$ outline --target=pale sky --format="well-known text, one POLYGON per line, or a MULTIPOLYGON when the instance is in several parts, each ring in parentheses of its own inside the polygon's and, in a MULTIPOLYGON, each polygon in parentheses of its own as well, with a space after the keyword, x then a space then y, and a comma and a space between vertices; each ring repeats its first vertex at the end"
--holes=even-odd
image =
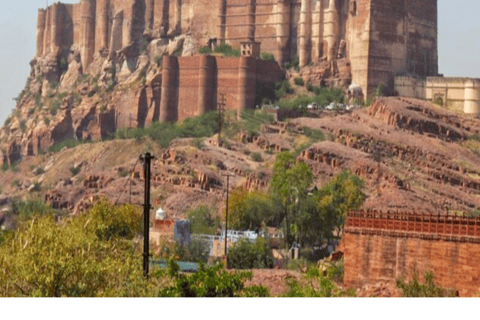
MULTIPOLYGON (((24 87, 30 71, 29 63, 35 54, 36 42, 36 21, 38 8, 46 8, 46 0, 3 0, 0 12, 0 127, 16 105, 12 98, 17 97, 24 87)), ((438 24, 439 30, 439 72, 447 76, 460 76, 480 78, 480 62, 478 61, 480 49, 480 19, 478 15, 480 11, 480 0, 461 0, 457 1, 445 0, 438 0, 439 6, 438 24)), ((63 3, 78 3, 80 0, 64 0, 63 3)))

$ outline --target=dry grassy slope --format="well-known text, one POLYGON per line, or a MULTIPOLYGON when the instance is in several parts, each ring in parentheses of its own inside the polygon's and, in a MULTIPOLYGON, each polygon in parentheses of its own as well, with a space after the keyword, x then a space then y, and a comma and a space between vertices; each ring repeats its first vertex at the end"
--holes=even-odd
MULTIPOLYGON (((323 113, 319 119, 303 118, 271 126, 267 132, 257 137, 240 136, 227 142, 228 148, 216 146, 216 137, 205 139, 202 150, 196 148, 193 139, 174 140, 169 150, 161 150, 153 141, 111 141, 84 145, 55 154, 28 159, 20 164, 18 172, 0 172, 0 183, 3 198, 16 195, 45 197, 54 206, 74 211, 88 207, 90 201, 99 196, 105 196, 119 203, 130 201, 130 183, 124 172, 132 170, 140 154, 148 150, 157 156, 153 169, 152 196, 154 204, 163 206, 171 216, 181 218, 191 208, 203 204, 215 207, 220 213, 224 206, 225 172, 230 171, 237 175, 231 180, 232 186, 245 185, 252 187, 267 188, 275 154, 286 149, 292 150, 309 141, 301 132, 304 126, 322 130, 334 140, 314 144, 298 157, 308 163, 315 172, 317 186, 321 185, 343 169, 349 169, 358 174, 366 181, 368 198, 365 207, 380 209, 404 209, 433 212, 470 212, 480 208, 480 143, 468 138, 480 130, 480 120, 458 116, 421 101, 407 99, 390 98, 376 100, 371 107, 346 114, 323 113), (31 172, 34 167, 46 168, 41 192, 29 192, 26 187, 42 177, 31 172), (82 163, 81 170, 74 178, 68 169, 82 163), (252 152, 259 152, 263 158, 261 162, 252 161, 252 152)), ((141 204, 143 185, 139 163, 131 187, 131 202, 141 204)))

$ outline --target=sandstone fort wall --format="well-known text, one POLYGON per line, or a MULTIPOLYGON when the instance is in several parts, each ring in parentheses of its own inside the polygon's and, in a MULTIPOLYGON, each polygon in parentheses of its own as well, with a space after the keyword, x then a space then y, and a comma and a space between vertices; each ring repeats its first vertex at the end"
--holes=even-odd
POLYGON ((414 1, 410 0, 400 2, 380 0, 240 0, 81 0, 79 4, 69 5, 59 3, 39 11, 37 25, 37 56, 41 57, 56 52, 69 51, 73 45, 81 52, 83 68, 86 72, 96 55, 113 57, 119 51, 128 56, 138 54, 138 46, 141 39, 172 38, 183 33, 191 33, 199 46, 204 46, 210 39, 216 39, 217 43, 226 42, 237 48, 245 41, 256 41, 261 43, 262 51, 274 54, 279 65, 298 56, 301 66, 324 61, 332 64, 331 73, 335 75, 335 60, 348 59, 351 63, 351 82, 361 85, 364 91, 372 92, 380 82, 391 83, 395 74, 408 73, 423 76, 436 76, 438 71, 437 36, 437 0, 414 1))
POLYGON ((449 77, 429 77, 422 79, 411 77, 395 77, 394 82, 394 87, 399 96, 410 97, 428 100, 454 111, 462 112, 466 114, 480 114, 480 79, 449 77))
POLYGON ((480 218, 468 218, 425 215, 406 213, 357 212, 350 213, 347 219, 344 241, 345 259, 345 274, 344 281, 346 286, 359 285, 381 281, 393 281, 400 277, 411 281, 413 267, 419 271, 419 278, 423 280, 423 274, 424 270, 433 271, 435 284, 445 288, 455 288, 461 296, 473 296, 480 292, 480 218))

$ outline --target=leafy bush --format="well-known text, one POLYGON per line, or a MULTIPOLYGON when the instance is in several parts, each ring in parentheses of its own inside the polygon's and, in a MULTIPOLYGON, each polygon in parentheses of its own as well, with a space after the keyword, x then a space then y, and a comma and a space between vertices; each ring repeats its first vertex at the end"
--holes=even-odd
POLYGON ((204 147, 204 143, 203 139, 199 138, 196 138, 193 140, 193 144, 197 149, 202 150, 203 150, 204 147))
POLYGON ((250 192, 244 188, 237 188, 231 192, 229 204, 229 226, 236 230, 261 229, 263 221, 269 220, 273 213, 274 209, 270 198, 268 194, 263 193, 256 191, 250 192))
POLYGON ((275 86, 276 88, 275 92, 277 100, 278 99, 282 99, 285 95, 290 94, 291 94, 295 91, 291 88, 289 81, 287 80, 283 80, 285 81, 277 82, 275 86))
POLYGON ((15 199, 12 203, 10 211, 9 209, 9 214, 19 217, 22 221, 30 218, 33 216, 42 216, 53 213, 53 209, 42 201, 38 199, 21 200, 15 199))
POLYGON ((303 79, 299 77, 295 77, 297 78, 294 78, 294 81, 295 85, 300 86, 304 86, 305 84, 305 83, 303 79))
POLYGON ((396 282, 396 286, 403 291, 403 295, 406 297, 455 297, 455 290, 451 289, 444 289, 440 287, 435 286, 434 281, 434 277, 433 272, 429 271, 425 271, 424 274, 425 283, 419 283, 419 275, 416 266, 413 266, 412 271, 412 279, 409 283, 405 282, 403 278, 399 278, 396 282))
POLYGON ((94 297, 117 296, 158 296, 160 282, 158 278, 152 277, 147 281, 143 276, 141 265, 141 254, 131 239, 138 234, 141 223, 141 214, 132 206, 114 207, 110 205, 96 205, 91 213, 67 218, 57 223, 52 215, 37 216, 22 223, 18 231, 7 235, 5 242, 10 244, 0 246, 0 259, 2 266, 0 273, 0 295, 6 297, 94 297))
POLYGON ((160 66, 162 61, 162 60, 161 56, 157 55, 154 57, 154 60, 157 66, 160 66))
POLYGON ((74 176, 78 174, 81 170, 81 168, 79 167, 72 167, 68 170, 71 172, 72 176, 74 176))
POLYGON ((194 274, 190 275, 184 275, 179 273, 179 267, 173 260, 169 260, 166 273, 174 280, 174 284, 160 291, 159 296, 162 297, 265 297, 269 296, 267 288, 257 286, 250 288, 245 288, 244 281, 252 277, 251 272, 239 272, 231 273, 223 269, 223 265, 219 264, 211 267, 205 267, 202 265, 200 270, 194 274))
POLYGON ((49 148, 49 151, 53 153, 55 153, 59 152, 65 148, 70 149, 70 148, 74 148, 78 146, 89 142, 85 140, 78 140, 74 138, 70 138, 56 144, 49 148))
POLYGON ((212 217, 210 208, 206 206, 200 206, 195 209, 191 210, 187 213, 188 218, 190 221, 191 234, 210 234, 212 235, 215 234, 216 229, 218 225, 218 220, 212 217))
POLYGON ((261 59, 265 61, 275 62, 275 58, 273 54, 271 53, 262 52, 261 55, 261 59))
POLYGON ((215 46, 214 51, 215 53, 222 54, 227 57, 240 57, 241 54, 239 50, 234 49, 229 45, 225 43, 215 46))
POLYGON ((325 135, 322 130, 318 130, 312 129, 308 127, 304 127, 304 132, 306 136, 310 138, 314 141, 316 142, 325 141, 325 135))
POLYGON ((271 247, 266 242, 264 238, 257 238, 256 242, 252 243, 246 239, 239 240, 233 247, 229 248, 227 255, 229 264, 232 268, 239 269, 250 269, 273 268, 274 259, 271 247))
POLYGON ((212 54, 213 52, 213 51, 210 47, 206 46, 202 47, 200 47, 199 50, 199 54, 208 55, 208 54, 212 54))
POLYGON ((308 266, 307 270, 303 275, 304 279, 309 281, 307 284, 301 284, 297 279, 291 279, 287 280, 288 291, 282 296, 289 297, 338 297, 347 296, 351 297, 355 296, 355 289, 345 290, 337 287, 336 283, 342 283, 343 279, 343 261, 341 260, 328 267, 325 271, 326 275, 325 276, 323 271, 316 267, 308 266), (317 282, 314 286, 313 282, 317 282))
POLYGON ((262 162, 263 160, 263 159, 260 153, 256 152, 255 152, 251 154, 251 157, 253 161, 258 162, 262 162))
POLYGON ((61 102, 59 100, 55 99, 51 101, 50 108, 50 114, 54 116, 58 113, 58 109, 59 110, 61 106, 61 102))
POLYGON ((174 123, 166 123, 156 122, 152 123, 150 127, 146 128, 126 128, 118 130, 115 134, 116 139, 140 139, 144 137, 149 137, 156 142, 163 148, 167 148, 173 139, 180 138, 196 138, 209 137, 219 132, 219 116, 218 112, 213 111, 194 118, 188 118, 182 124, 174 123))

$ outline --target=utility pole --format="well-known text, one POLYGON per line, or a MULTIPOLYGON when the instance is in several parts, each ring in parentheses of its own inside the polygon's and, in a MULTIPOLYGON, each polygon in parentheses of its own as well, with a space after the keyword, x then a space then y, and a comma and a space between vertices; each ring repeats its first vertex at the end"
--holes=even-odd
POLYGON ((228 243, 228 221, 229 201, 229 183, 230 177, 236 176, 235 175, 228 173, 226 174, 222 174, 222 176, 226 176, 227 178, 227 189, 226 208, 226 215, 225 234, 225 251, 226 267, 228 267, 228 259, 227 255, 228 243))
POLYGON ((224 120, 224 116, 226 105, 226 100, 225 96, 227 96, 223 93, 221 93, 220 96, 221 98, 217 105, 217 109, 219 113, 219 127, 218 142, 219 146, 222 146, 222 142, 221 135, 223 127, 224 120))
POLYGON ((147 152, 145 155, 140 155, 140 160, 143 161, 144 167, 145 188, 144 201, 144 242, 143 265, 144 275, 148 280, 149 270, 149 241, 150 215, 150 211, 151 207, 150 202, 150 190, 151 168, 151 160, 156 158, 147 152))

